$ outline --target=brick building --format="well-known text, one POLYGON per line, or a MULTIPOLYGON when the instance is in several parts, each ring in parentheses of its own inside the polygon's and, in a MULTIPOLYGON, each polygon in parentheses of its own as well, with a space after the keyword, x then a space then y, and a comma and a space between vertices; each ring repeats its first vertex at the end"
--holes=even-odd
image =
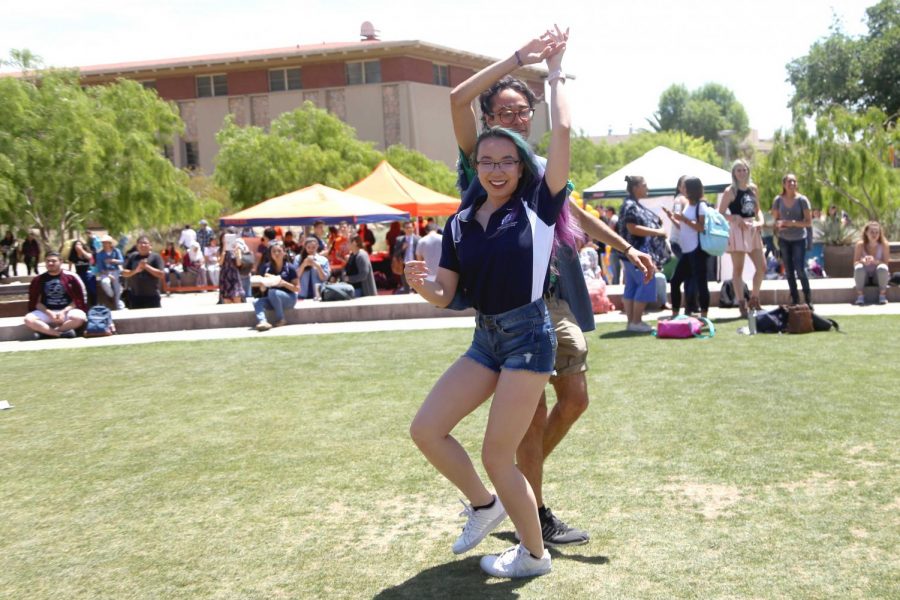
MULTIPOLYGON (((185 132, 169 156, 178 167, 194 167, 211 174, 214 168, 218 147, 214 138, 227 114, 233 114, 238 124, 267 127, 276 116, 294 109, 307 100, 325 108, 353 127, 360 139, 372 141, 380 150, 398 142, 452 167, 456 158, 449 106, 449 90, 496 59, 421 41, 380 41, 364 23, 363 41, 300 45, 284 48, 82 67, 78 68, 84 84, 105 84, 120 78, 136 80, 157 91, 161 98, 175 103, 185 124, 185 132)), ((516 72, 542 98, 546 73, 543 68, 525 67, 516 72)), ((541 101, 534 116, 533 142, 549 129, 548 105, 541 101)))

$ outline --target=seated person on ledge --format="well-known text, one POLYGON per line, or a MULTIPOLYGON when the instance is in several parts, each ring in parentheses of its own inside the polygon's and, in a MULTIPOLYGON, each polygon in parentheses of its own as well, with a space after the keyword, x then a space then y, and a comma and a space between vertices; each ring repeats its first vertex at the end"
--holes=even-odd
POLYGON ((60 253, 50 252, 45 256, 46 272, 34 278, 29 287, 28 313, 23 321, 29 329, 47 337, 63 337, 72 338, 76 337, 76 330, 86 322, 86 293, 80 278, 76 275, 62 271, 60 253))
POLYGON ((879 294, 878 304, 887 304, 887 288, 890 277, 888 262, 890 258, 890 248, 887 240, 879 223, 871 220, 863 229, 862 238, 856 245, 854 253, 854 271, 855 285, 858 296, 854 304, 865 305, 864 289, 865 285, 878 284, 879 294))

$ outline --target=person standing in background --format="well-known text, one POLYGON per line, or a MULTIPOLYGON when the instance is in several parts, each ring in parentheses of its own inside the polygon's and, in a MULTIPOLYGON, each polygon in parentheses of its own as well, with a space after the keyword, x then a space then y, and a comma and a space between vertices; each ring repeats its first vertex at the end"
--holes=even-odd
POLYGON ((809 200, 797 192, 798 184, 795 174, 788 174, 783 177, 783 193, 775 198, 772 207, 772 214, 775 219, 775 231, 778 236, 782 259, 788 281, 792 303, 799 305, 800 301, 797 286, 797 277, 800 277, 806 303, 811 306, 811 293, 805 264, 806 242, 807 231, 811 224, 811 206, 809 200))

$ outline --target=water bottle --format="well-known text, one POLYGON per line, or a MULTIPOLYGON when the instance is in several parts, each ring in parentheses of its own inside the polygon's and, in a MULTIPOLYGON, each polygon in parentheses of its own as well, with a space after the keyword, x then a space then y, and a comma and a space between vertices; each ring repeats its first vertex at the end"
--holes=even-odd
POLYGON ((751 309, 748 313, 748 327, 749 335, 757 335, 757 317, 758 311, 755 309, 751 309))

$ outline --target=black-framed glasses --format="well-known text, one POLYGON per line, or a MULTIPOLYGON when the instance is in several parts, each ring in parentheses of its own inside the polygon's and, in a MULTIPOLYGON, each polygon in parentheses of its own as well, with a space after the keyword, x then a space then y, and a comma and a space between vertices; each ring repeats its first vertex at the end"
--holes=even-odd
POLYGON ((516 110, 504 109, 489 115, 492 117, 499 120, 502 125, 511 125, 515 123, 517 116, 520 121, 530 121, 534 113, 534 109, 529 107, 524 109, 516 110))
POLYGON ((514 170, 520 161, 512 159, 504 159, 500 161, 495 161, 484 159, 477 161, 477 168, 482 171, 490 172, 498 168, 502 171, 506 172, 514 170))

